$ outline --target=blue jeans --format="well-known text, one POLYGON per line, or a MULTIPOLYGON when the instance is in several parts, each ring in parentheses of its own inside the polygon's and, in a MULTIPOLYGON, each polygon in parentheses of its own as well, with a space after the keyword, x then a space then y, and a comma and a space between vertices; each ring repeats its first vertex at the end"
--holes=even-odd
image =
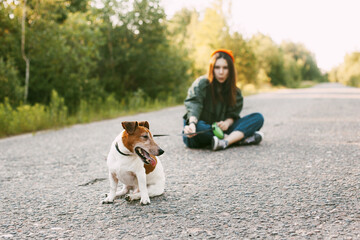
MULTIPOLYGON (((225 134, 229 134, 234 131, 241 131, 244 135, 244 139, 252 135, 257 131, 260 130, 263 125, 264 121, 262 114, 258 113, 253 113, 238 119, 231 125, 227 131, 224 131, 225 134)), ((198 134, 191 138, 186 137, 188 136, 183 136, 183 141, 187 147, 192 148, 203 148, 211 144, 212 139, 214 135, 212 131, 209 131, 204 133, 198 134)), ((201 131, 211 129, 211 125, 201 120, 197 122, 196 132, 201 131)), ((184 126, 186 125, 186 121, 184 119, 184 126)))

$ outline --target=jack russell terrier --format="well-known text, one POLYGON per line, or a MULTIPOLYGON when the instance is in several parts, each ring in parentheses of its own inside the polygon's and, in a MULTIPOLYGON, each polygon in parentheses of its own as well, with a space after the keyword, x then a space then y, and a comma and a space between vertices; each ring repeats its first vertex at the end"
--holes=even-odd
POLYGON ((137 200, 140 199, 140 204, 146 205, 150 203, 150 197, 157 196, 163 194, 165 185, 165 176, 162 164, 155 156, 161 156, 164 152, 154 141, 149 129, 149 123, 146 121, 140 122, 135 121, 131 122, 121 122, 124 130, 116 137, 111 146, 110 151, 107 157, 107 165, 109 170, 110 192, 101 203, 113 203, 115 198, 124 196, 127 201, 137 200), (123 183, 123 187, 120 192, 116 192, 119 181, 123 183))

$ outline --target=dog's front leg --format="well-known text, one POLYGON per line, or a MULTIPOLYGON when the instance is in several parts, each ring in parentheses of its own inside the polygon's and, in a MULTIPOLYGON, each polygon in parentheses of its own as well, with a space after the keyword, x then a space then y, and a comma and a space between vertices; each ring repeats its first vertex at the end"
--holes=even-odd
POLYGON ((140 203, 140 204, 147 205, 145 204, 150 204, 150 199, 148 193, 146 178, 146 176, 145 171, 136 177, 138 177, 138 183, 141 196, 140 203))
POLYGON ((140 192, 136 192, 132 194, 128 194, 125 199, 128 201, 130 201, 140 199, 140 204, 146 205, 150 203, 150 199, 148 193, 147 185, 146 180, 146 176, 145 171, 141 171, 141 172, 136 173, 136 175, 138 182, 138 188, 140 192))
POLYGON ((118 184, 118 179, 116 175, 116 173, 113 173, 109 172, 110 189, 110 193, 108 195, 102 202, 104 204, 113 203, 116 195, 116 192, 118 184))

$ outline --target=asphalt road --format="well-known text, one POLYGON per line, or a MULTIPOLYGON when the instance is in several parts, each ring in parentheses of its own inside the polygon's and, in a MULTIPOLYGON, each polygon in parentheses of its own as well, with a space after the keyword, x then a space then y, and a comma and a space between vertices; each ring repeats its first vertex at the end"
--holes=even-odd
POLYGON ((246 97, 242 115, 260 111, 266 119, 263 129, 266 138, 259 146, 233 147, 224 151, 194 150, 185 148, 181 138, 177 136, 156 138, 157 143, 166 151, 160 158, 164 166, 167 179, 164 195, 151 199, 151 205, 141 206, 138 202, 130 203, 121 198, 111 205, 100 205, 104 193, 109 191, 105 157, 114 138, 122 130, 121 122, 125 120, 148 120, 153 134, 169 133, 176 134, 181 133, 184 107, 180 106, 154 112, 70 127, 63 129, 0 139, 0 239, 225 239, 360 239, 360 89, 350 88, 335 84, 321 84, 311 89, 283 90, 246 97))

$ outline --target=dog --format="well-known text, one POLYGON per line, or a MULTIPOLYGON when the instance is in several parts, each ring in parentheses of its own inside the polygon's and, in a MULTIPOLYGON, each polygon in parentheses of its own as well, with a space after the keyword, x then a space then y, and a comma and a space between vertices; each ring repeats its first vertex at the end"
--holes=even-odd
POLYGON ((158 196, 163 194, 165 186, 165 175, 161 161, 156 156, 161 156, 164 152, 154 141, 149 129, 149 123, 146 121, 139 122, 135 121, 130 122, 126 121, 121 123, 124 129, 115 139, 112 143, 107 159, 107 164, 109 172, 110 188, 110 192, 102 202, 104 204, 113 203, 115 198, 125 196, 126 201, 131 201, 140 199, 140 204, 145 205, 150 204, 150 197, 158 196), (121 192, 116 192, 119 181, 124 184, 121 192))

